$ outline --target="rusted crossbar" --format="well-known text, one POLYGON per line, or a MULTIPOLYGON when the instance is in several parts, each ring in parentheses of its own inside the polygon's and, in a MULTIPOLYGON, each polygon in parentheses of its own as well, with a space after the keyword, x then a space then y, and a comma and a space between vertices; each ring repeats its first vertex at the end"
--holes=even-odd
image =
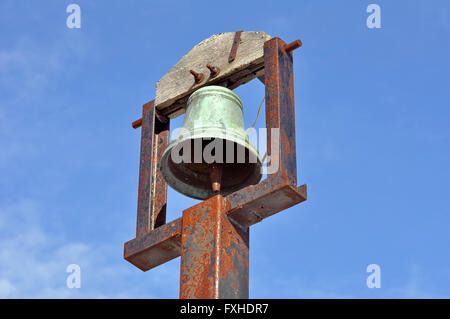
MULTIPOLYGON (((306 184, 296 188, 291 185, 287 179, 279 178, 279 183, 275 184, 267 179, 257 185, 248 187, 238 191, 224 198, 227 217, 241 228, 246 228, 251 226, 276 213, 300 203, 307 199, 306 188, 306 184)), ((140 269, 146 271, 173 259, 180 256, 181 252, 181 235, 182 219, 178 218, 147 233, 144 236, 136 238, 125 243, 124 258, 140 269)))

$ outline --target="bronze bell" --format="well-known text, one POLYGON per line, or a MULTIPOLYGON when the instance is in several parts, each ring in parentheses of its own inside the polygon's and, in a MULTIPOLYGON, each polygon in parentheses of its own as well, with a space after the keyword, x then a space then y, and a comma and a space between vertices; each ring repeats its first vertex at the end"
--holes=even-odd
POLYGON ((169 185, 174 189, 190 197, 198 199, 206 199, 218 194, 226 195, 249 185, 256 184, 260 181, 262 164, 261 159, 257 151, 250 143, 244 127, 242 103, 237 95, 227 88, 219 86, 206 86, 194 92, 188 99, 185 117, 180 133, 169 145, 163 153, 160 165, 162 174, 169 185))

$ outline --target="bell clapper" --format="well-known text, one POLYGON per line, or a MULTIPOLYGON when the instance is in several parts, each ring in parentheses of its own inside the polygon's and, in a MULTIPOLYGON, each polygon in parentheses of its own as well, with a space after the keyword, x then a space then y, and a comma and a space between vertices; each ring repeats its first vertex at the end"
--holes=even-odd
POLYGON ((213 192, 217 194, 220 193, 221 185, 222 172, 222 168, 221 166, 216 164, 212 164, 209 168, 209 169, 211 184, 213 192))

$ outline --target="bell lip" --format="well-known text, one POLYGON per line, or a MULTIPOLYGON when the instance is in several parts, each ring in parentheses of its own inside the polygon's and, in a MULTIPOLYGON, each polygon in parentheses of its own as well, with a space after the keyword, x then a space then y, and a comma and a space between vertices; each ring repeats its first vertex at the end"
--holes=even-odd
MULTIPOLYGON (((192 138, 187 136, 186 138, 179 140, 177 139, 171 142, 163 152, 160 163, 160 170, 166 183, 173 189, 182 194, 191 198, 201 200, 205 200, 216 195, 211 189, 199 189, 176 178, 170 170, 169 167, 169 155, 175 144, 181 143, 192 138)), ((226 196, 248 186, 255 185, 261 181, 262 177, 262 161, 260 155, 251 143, 242 144, 238 141, 232 141, 243 146, 256 154, 257 159, 255 173, 249 176, 249 177, 241 187, 234 188, 230 191, 222 191, 218 194, 226 196)))
POLYGON ((243 112, 243 105, 238 95, 231 90, 225 87, 221 86, 213 85, 208 85, 210 86, 205 86, 197 90, 190 95, 186 105, 190 105, 191 100, 195 98, 200 95, 209 93, 214 92, 218 92, 223 94, 227 97, 230 97, 234 99, 237 103, 243 112))

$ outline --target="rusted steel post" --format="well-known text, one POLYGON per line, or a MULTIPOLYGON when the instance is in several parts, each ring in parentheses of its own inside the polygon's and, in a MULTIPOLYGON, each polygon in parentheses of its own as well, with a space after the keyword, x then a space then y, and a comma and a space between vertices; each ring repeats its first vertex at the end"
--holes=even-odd
POLYGON ((163 123, 156 118, 154 103, 152 101, 143 105, 143 110, 141 126, 141 145, 139 175, 138 203, 137 214, 136 238, 142 236, 148 232, 161 225, 165 224, 166 218, 167 185, 159 170, 158 164, 162 153, 167 146, 169 141, 169 122, 163 123))
POLYGON ((267 154, 273 162, 278 160, 279 167, 276 173, 268 178, 272 178, 276 175, 282 174, 286 171, 291 184, 297 186, 296 140, 295 135, 295 113, 294 96, 293 73, 293 60, 292 55, 284 50, 285 43, 280 38, 273 38, 264 43, 265 82, 266 110, 267 144, 267 154), (279 141, 275 141, 272 136, 271 128, 279 128, 279 141), (271 143, 279 142, 279 147, 275 148, 275 152, 271 155, 271 143))
POLYGON ((182 220, 182 235, 180 283, 180 298, 199 298, 206 299, 229 298, 248 298, 249 284, 249 228, 233 224, 227 216, 229 205, 221 195, 217 195, 183 211, 182 220))

